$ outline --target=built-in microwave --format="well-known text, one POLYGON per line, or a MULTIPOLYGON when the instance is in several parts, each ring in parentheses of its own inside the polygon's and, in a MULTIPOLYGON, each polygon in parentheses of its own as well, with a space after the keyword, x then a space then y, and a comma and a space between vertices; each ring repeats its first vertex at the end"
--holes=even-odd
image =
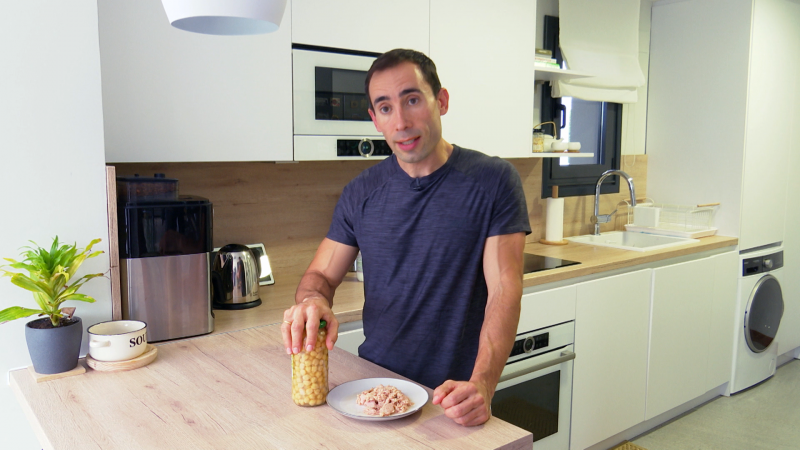
POLYGON ((369 101, 364 90, 364 84, 367 72, 378 54, 317 47, 294 44, 292 52, 293 63, 293 103, 294 157, 296 161, 319 160, 360 159, 366 157, 382 158, 392 154, 382 135, 375 128, 368 113, 369 101))

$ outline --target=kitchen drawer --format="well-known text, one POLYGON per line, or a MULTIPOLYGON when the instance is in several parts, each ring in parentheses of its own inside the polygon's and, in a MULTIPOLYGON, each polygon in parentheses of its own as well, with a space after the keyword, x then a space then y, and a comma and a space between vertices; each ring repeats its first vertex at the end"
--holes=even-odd
POLYGON ((334 347, 340 348, 354 355, 358 356, 358 348, 365 340, 362 321, 342 323, 339 329, 338 338, 334 347))
POLYGON ((525 332, 565 322, 574 320, 576 307, 576 286, 567 286, 549 290, 522 295, 521 313, 517 333, 525 332))

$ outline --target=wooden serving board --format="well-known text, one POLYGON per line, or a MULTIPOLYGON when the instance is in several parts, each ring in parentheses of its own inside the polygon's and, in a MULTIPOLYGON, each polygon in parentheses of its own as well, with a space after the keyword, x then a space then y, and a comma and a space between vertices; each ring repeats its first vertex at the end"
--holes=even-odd
POLYGON ((138 357, 130 360, 109 362, 96 360, 89 355, 86 356, 86 361, 89 367, 95 370, 113 372, 131 370, 145 366, 155 360, 158 352, 156 347, 148 343, 144 353, 138 357))

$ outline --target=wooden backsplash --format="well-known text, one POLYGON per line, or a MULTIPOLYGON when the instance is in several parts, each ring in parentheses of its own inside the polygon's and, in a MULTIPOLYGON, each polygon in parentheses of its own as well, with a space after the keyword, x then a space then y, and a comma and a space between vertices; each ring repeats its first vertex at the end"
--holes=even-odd
MULTIPOLYGON (((344 186, 359 173, 379 161, 333 161, 282 164, 259 162, 189 163, 115 163, 117 176, 151 176, 155 173, 164 173, 167 177, 179 179, 179 192, 209 198, 214 206, 213 242, 216 248, 229 243, 264 243, 277 281, 296 282, 309 263, 318 244, 327 232, 336 202, 344 186)), ((541 199, 541 182, 542 162, 541 158, 509 159, 519 172, 524 186, 532 229, 527 242, 535 242, 544 237, 546 199, 541 199)), ((594 196, 565 198, 564 237, 590 233, 594 230, 589 221, 593 211, 594 196)), ((623 170, 633 177, 639 199, 646 196, 647 157, 643 155, 623 156, 623 170)), ((623 186, 620 193, 601 196, 600 213, 609 214, 619 202, 629 197, 627 187, 623 186)), ((601 231, 621 229, 627 219, 624 205, 611 223, 602 226, 601 231)))

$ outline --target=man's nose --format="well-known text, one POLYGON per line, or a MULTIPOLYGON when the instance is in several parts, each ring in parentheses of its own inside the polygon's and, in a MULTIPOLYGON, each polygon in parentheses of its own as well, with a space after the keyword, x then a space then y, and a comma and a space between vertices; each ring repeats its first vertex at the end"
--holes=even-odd
POLYGON ((410 117, 408 113, 404 108, 399 108, 397 112, 395 119, 395 126, 396 130, 401 131, 406 129, 411 126, 411 122, 410 117))

